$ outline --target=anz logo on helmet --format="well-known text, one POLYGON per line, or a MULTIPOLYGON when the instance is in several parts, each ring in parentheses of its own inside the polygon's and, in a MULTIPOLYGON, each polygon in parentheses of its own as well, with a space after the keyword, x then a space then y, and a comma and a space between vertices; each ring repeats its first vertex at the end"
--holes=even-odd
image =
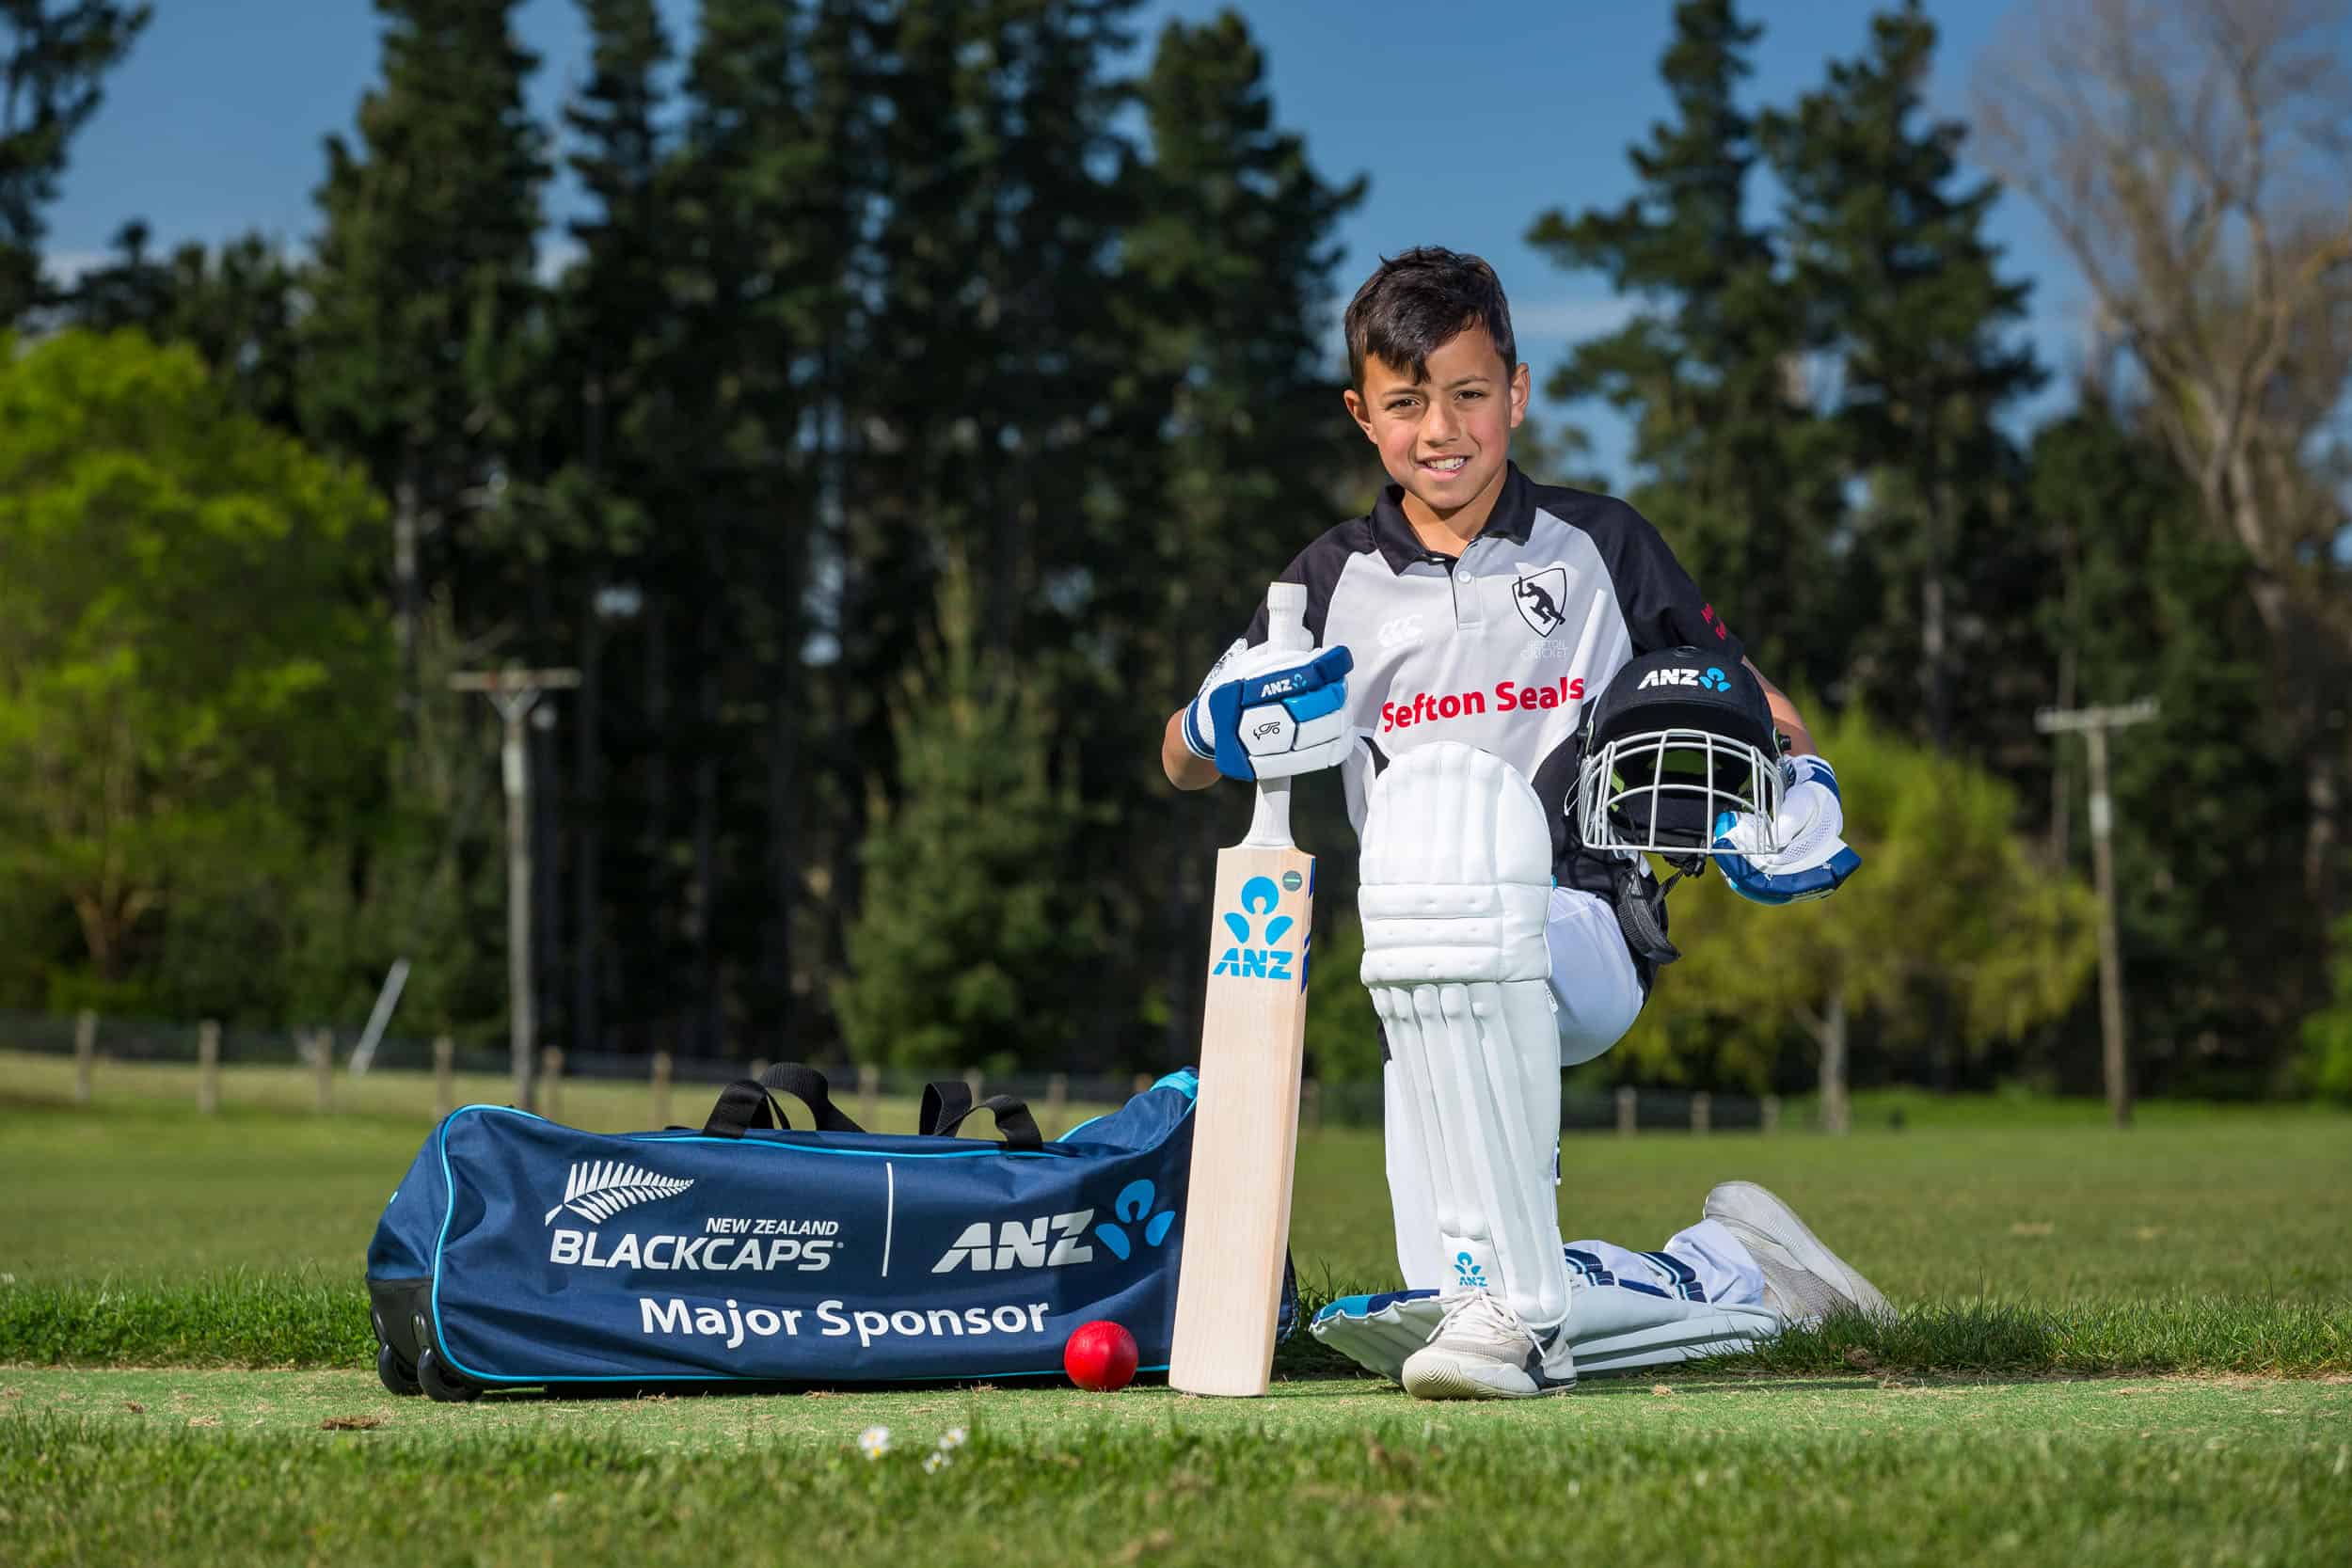
POLYGON ((1729 690, 1730 682, 1722 669, 1708 666, 1704 672, 1684 668, 1663 668, 1653 670, 1643 675, 1636 689, 1643 689, 1670 686, 1693 687, 1718 692, 1729 690))

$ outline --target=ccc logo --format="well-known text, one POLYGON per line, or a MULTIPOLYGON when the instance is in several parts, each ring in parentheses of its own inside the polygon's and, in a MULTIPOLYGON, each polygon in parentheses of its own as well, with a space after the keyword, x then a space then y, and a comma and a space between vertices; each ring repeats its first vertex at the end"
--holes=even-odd
POLYGON ((1423 635, 1421 615, 1416 614, 1391 619, 1382 624, 1376 633, 1378 644, 1385 648, 1419 642, 1423 635))

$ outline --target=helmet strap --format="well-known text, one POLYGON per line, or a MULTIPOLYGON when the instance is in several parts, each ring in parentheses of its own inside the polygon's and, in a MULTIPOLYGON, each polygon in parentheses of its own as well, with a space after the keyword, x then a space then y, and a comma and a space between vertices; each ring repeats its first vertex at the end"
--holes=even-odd
POLYGON ((1663 912, 1666 895, 1682 877, 1704 871, 1705 856, 1693 862, 1672 862, 1679 868, 1662 884, 1656 883, 1639 861, 1619 863, 1613 872, 1615 895, 1614 905, 1620 927, 1630 950, 1639 958, 1657 967, 1676 962, 1681 955, 1667 938, 1663 912))

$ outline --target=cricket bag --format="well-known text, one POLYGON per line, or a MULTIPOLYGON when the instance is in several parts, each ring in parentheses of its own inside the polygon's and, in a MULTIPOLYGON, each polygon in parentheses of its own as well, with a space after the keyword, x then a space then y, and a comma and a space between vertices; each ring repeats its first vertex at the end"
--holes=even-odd
MULTIPOLYGON (((504 1106, 467 1105, 437 1126, 390 1199, 368 1252, 368 1277, 381 1378, 391 1390, 463 1401, 491 1386, 755 1383, 837 1384, 1060 1375, 1065 1339, 1082 1323, 1107 1318, 1135 1335, 1143 1370, 1165 1370, 1171 1337, 1197 1084, 1190 1069, 1168 1074, 1117 1110, 1048 1141, 1023 1102, 1002 1095, 974 1104, 963 1083, 944 1081, 926 1090, 916 1136, 867 1134, 834 1105, 822 1074, 795 1063, 727 1085, 705 1126, 619 1135, 586 1132, 504 1106), (792 1129, 770 1090, 798 1097, 815 1117, 813 1130, 792 1129), (1002 1141, 961 1136, 967 1116, 992 1111, 1002 1141)), ((1295 1313, 1286 1289, 1283 1331, 1295 1313)))

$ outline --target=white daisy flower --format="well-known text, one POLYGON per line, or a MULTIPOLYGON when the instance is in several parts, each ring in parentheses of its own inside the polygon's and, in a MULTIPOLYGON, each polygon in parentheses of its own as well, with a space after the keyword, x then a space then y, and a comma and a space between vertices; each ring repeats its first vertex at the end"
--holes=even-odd
POLYGON ((891 1433, 887 1426, 876 1425, 866 1429, 859 1434, 858 1445, 868 1460, 878 1460, 891 1450, 891 1433))

